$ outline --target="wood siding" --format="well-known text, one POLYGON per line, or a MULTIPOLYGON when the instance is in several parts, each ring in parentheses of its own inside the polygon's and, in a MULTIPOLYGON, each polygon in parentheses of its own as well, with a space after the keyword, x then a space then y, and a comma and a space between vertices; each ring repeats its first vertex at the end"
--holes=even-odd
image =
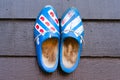
POLYGON ((120 80, 120 27, 120 11, 119 7, 120 3, 120 0, 55 0, 23 0, 24 1, 18 0, 0 0, 0 80, 53 80, 120 80), (57 10, 59 18, 60 19, 64 11, 68 8, 72 6, 77 7, 80 12, 81 16, 83 20, 83 24, 85 29, 85 43, 83 46, 83 50, 80 63, 76 71, 70 74, 66 74, 61 71, 60 67, 58 67, 56 71, 54 73, 50 74, 49 74, 42 72, 37 63, 34 41, 33 36, 33 26, 36 18, 40 10, 47 4, 51 5, 57 10))

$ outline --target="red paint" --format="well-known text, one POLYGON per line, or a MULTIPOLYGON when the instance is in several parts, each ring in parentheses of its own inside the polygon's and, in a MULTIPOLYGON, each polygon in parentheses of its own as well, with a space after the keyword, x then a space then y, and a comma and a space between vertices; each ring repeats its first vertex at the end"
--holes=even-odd
POLYGON ((59 23, 58 19, 55 19, 56 23, 58 24, 59 23))
POLYGON ((69 11, 68 16, 71 17, 71 12, 70 13, 69 11))
POLYGON ((40 26, 36 25, 36 28, 39 29, 39 27, 40 26))
POLYGON ((54 17, 54 13, 52 12, 50 12, 50 14, 53 18, 54 17))
POLYGON ((49 22, 45 22, 46 25, 49 26, 50 26, 50 23, 49 22))
POLYGON ((40 17, 40 18, 43 22, 45 19, 44 17, 40 17))
POLYGON ((62 24, 64 24, 65 23, 63 19, 62 24))
POLYGON ((50 28, 52 29, 50 30, 55 31, 55 28, 53 27, 50 28))
POLYGON ((40 29, 40 32, 43 33, 45 31, 42 29, 40 29))

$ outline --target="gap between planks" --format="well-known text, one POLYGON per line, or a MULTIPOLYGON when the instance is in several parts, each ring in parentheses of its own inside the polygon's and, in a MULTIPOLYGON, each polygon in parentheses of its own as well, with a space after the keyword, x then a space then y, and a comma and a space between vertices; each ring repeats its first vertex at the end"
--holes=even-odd
MULTIPOLYGON (((120 56, 81 56, 81 59, 120 59, 120 56)), ((37 56, 36 56, 28 55, 30 56, 26 55, 16 55, 18 56, 14 55, 0 55, 0 58, 37 58, 37 56)))
MULTIPOLYGON (((8 21, 6 20, 11 21, 35 21, 37 19, 35 18, 0 18, 0 21, 8 21)), ((95 22, 93 21, 97 22, 95 21, 100 22, 117 22, 118 21, 119 23, 120 19, 86 19, 82 18, 82 21, 87 22, 85 21, 95 22)), ((60 17, 59 20, 60 21, 61 21, 60 17)))

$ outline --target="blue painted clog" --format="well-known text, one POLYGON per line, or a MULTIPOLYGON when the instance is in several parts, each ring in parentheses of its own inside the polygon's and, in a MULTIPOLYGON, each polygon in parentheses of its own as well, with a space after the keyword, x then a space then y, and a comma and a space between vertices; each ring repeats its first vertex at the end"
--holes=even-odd
POLYGON ((42 70, 44 70, 46 72, 51 73, 49 72, 54 72, 56 69, 58 65, 59 46, 60 38, 59 27, 59 23, 57 15, 55 10, 52 6, 48 5, 49 6, 46 6, 42 9, 37 18, 34 26, 34 37, 36 50, 38 63, 42 70))
POLYGON ((60 52, 60 64, 61 68, 64 72, 69 73, 73 72, 77 67, 80 60, 80 57, 82 49, 82 45, 84 34, 84 30, 81 18, 79 13, 77 9, 72 7, 73 8, 69 8, 63 15, 61 19, 61 37, 60 52))

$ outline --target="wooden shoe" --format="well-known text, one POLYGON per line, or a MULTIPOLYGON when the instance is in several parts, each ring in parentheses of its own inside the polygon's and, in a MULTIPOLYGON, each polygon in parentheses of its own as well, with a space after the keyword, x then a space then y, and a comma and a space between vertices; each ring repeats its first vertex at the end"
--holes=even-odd
POLYGON ((58 61, 59 45, 60 40, 59 27, 59 23, 57 15, 55 10, 52 6, 48 5, 49 6, 46 6, 42 9, 37 18, 34 26, 34 35, 36 50, 38 63, 41 69, 45 71, 46 72, 54 72, 56 69, 58 65, 58 61))
POLYGON ((79 13, 77 9, 72 7, 73 8, 69 8, 63 15, 61 21, 61 37, 60 52, 60 64, 61 68, 64 72, 69 73, 73 72, 77 67, 80 60, 80 57, 82 49, 82 45, 84 33, 84 30, 81 18, 79 13))

